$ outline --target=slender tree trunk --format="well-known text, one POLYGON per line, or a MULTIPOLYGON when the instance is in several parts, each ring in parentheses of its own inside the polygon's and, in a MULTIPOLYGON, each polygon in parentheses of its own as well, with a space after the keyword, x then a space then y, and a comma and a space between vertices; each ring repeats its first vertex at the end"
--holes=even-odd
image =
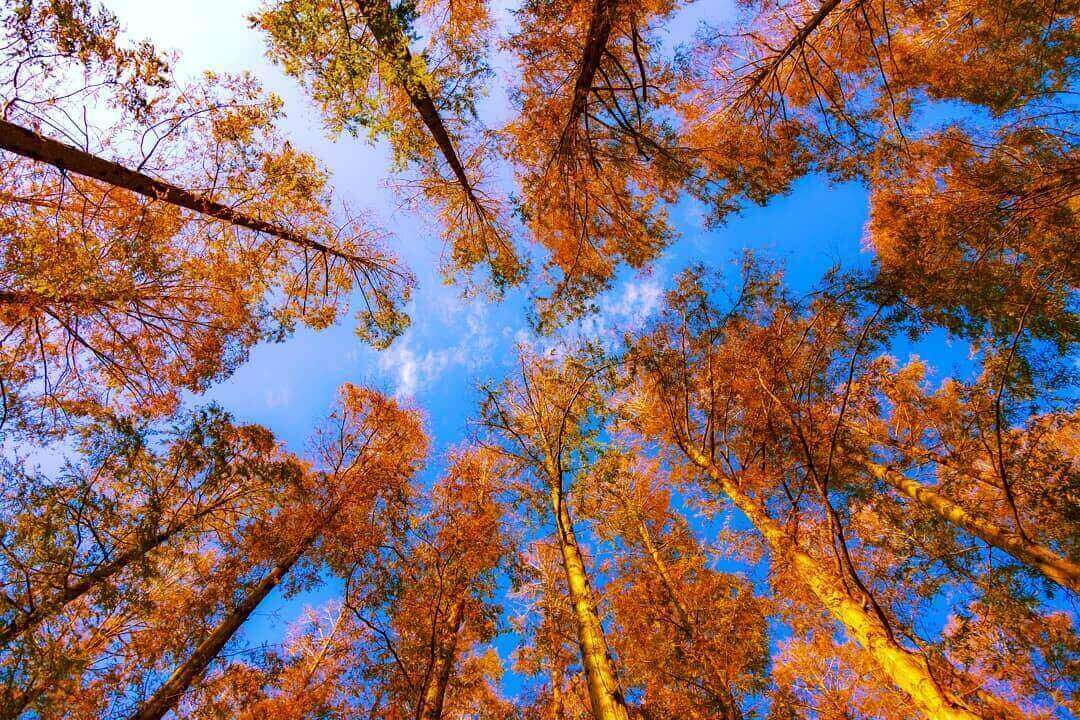
POLYGON ((439 640, 429 683, 425 691, 418 716, 420 720, 441 720, 445 696, 456 658, 458 638, 464 618, 466 599, 463 597, 454 603, 447 624, 448 633, 439 640))
POLYGON ((380 51, 393 67, 398 80, 414 108, 420 116, 454 175, 474 206, 481 207, 440 113, 427 87, 417 74, 406 35, 388 0, 356 0, 356 4, 378 46, 380 51))
MULTIPOLYGON (((650 558, 682 627, 692 641, 698 637, 697 627, 679 593, 667 565, 652 539, 652 534, 644 520, 638 518, 638 535, 650 558)), ((729 720, 741 720, 742 713, 722 674, 713 670, 721 686, 709 692, 716 692, 729 720)))
POLYGON ((552 691, 552 720, 566 720, 566 712, 562 689, 563 677, 561 671, 557 670, 553 661, 549 674, 552 691))
POLYGON ((561 490, 561 483, 553 468, 549 468, 552 504, 557 526, 558 539, 578 633, 582 662, 585 671, 591 706, 595 720, 627 720, 628 712, 607 646, 602 625, 597 614, 595 602, 568 508, 561 490))
POLYGON ((1080 567, 1048 549, 1005 530, 994 523, 970 513, 952 500, 890 468, 874 463, 868 463, 869 468, 876 477, 947 521, 960 527, 1025 564, 1040 571, 1049 579, 1064 588, 1080 595, 1080 567))
POLYGON ((765 538, 774 556, 785 559, 792 564, 797 575, 809 588, 834 618, 840 622, 873 659, 881 670, 894 684, 908 695, 916 706, 929 717, 945 720, 981 720, 981 716, 964 706, 946 692, 933 677, 925 659, 898 644, 876 616, 848 593, 841 579, 793 543, 785 531, 754 502, 711 463, 708 458, 692 448, 687 448, 690 459, 701 468, 715 481, 765 538))
POLYGON ((307 535, 296 549, 273 568, 195 649, 189 658, 179 666, 157 692, 132 715, 131 720, 159 720, 177 705, 195 680, 200 677, 254 610, 281 581, 293 566, 310 548, 321 533, 314 531, 307 535))
POLYGON ((246 215, 220 203, 62 143, 43 136, 16 124, 0 120, 0 149, 121 188, 152 199, 158 200, 227 222, 233 225, 268 234, 299 246, 337 257, 348 262, 357 262, 359 258, 334 249, 322 243, 297 234, 281 226, 246 215))
POLYGON ((690 616, 688 609, 681 599, 666 563, 661 556, 653 541, 651 532, 643 520, 639 518, 637 530, 639 538, 648 554, 666 592, 670 602, 677 615, 681 626, 690 635, 694 635, 694 624, 690 616))
POLYGON ((189 527, 197 520, 209 514, 210 510, 205 510, 168 529, 146 538, 141 539, 137 545, 121 553, 71 584, 66 584, 62 590, 51 597, 38 604, 28 612, 22 613, 0 628, 0 646, 4 645, 62 609, 68 604, 77 600, 133 563, 140 560, 152 551, 189 527))
POLYGON ((594 0, 586 40, 576 78, 562 141, 560 145, 585 113, 589 93, 591 92, 596 74, 608 45, 619 3, 619 0, 594 0))

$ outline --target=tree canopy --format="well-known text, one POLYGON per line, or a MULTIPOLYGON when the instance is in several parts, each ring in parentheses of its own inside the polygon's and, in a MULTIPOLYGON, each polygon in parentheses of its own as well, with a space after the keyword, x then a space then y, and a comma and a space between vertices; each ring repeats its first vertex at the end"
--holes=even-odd
MULTIPOLYGON (((1080 419, 1077 342, 1080 337, 1080 129, 1077 0, 740 0, 524 0, 508 7, 479 0, 264 0, 246 11, 247 32, 262 40, 267 71, 179 73, 178 56, 127 36, 123 19, 95 0, 8 0, 0 19, 0 719, 567 720, 1064 720, 1080 714, 1080 419), (344 354, 368 364, 341 383, 318 420, 287 407, 295 425, 238 411, 215 393, 274 342, 327 356, 314 337, 352 327, 344 354), (737 255, 708 244, 717 229, 812 186, 828 199, 851 187, 860 194, 862 252, 807 275, 829 251, 785 239, 737 255), (346 202, 353 196, 306 141, 275 82, 310 103, 303 118, 345 151, 356 137, 388 151, 386 168, 363 167, 419 226, 346 202), (419 403, 412 323, 440 313, 484 342, 455 351, 491 356, 465 388, 442 384, 419 403), (514 314, 516 327, 437 306, 430 288, 441 280, 461 302, 514 314), (665 280, 644 310, 613 311, 614 297, 653 272, 665 280), (398 362, 410 388, 392 388, 374 371, 398 362), (468 421, 448 431, 447 404, 467 406, 468 421), (424 251, 440 257, 428 267, 409 267, 424 251)), ((288 377, 240 381, 241 393, 273 389, 288 377)), ((810 210, 783 226, 788 235, 811 222, 810 210)), ((426 365, 452 362, 429 350, 426 365)))

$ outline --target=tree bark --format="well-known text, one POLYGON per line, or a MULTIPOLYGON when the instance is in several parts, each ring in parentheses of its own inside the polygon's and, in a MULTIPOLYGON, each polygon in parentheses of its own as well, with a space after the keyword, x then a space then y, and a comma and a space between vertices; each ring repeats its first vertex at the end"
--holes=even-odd
POLYGON ((431 674, 432 679, 425 691, 418 716, 420 720, 441 720, 446 692, 456 659, 458 637, 464 618, 465 598, 463 597, 454 603, 447 624, 448 634, 439 641, 431 674))
POLYGON ((281 581, 293 566, 310 548, 319 535, 317 530, 307 535, 296 549, 273 568, 218 625, 196 648, 188 659, 178 667, 158 691, 131 716, 131 720, 160 720, 166 713, 175 708, 194 681, 204 673, 209 665, 225 646, 255 609, 281 581))
POLYGON ((121 553, 71 584, 65 584, 61 591, 38 605, 28 612, 22 613, 0 628, 0 647, 23 633, 35 627, 45 619, 59 611, 68 604, 78 599, 133 563, 143 558, 149 553, 173 537, 189 528, 194 522, 210 513, 213 509, 207 509, 192 516, 180 523, 149 537, 141 539, 137 545, 121 553))
MULTIPOLYGON (((665 561, 656 547, 651 532, 642 518, 638 517, 638 535, 650 558, 682 627, 691 640, 698 638, 698 629, 679 593, 665 561)), ((742 712, 722 675, 717 671, 716 675, 720 686, 709 691, 718 694, 717 698, 722 704, 728 720, 741 720, 742 712)))
POLYGON ((676 588, 666 563, 661 556, 652 539, 652 534, 643 520, 639 518, 637 530, 640 539, 664 587, 670 602, 685 632, 690 635, 694 635, 694 624, 690 616, 688 609, 682 601, 676 588))
POLYGON ((945 720, 983 720, 981 716, 949 695, 934 678, 925 659, 901 646, 893 639, 878 617, 848 593, 841 579, 796 545, 779 525, 711 463, 709 459, 691 447, 686 449, 689 458, 714 480, 764 537, 774 556, 791 562, 796 574, 827 609, 870 655, 882 672, 900 689, 910 697, 914 705, 929 717, 945 720))
POLYGON ((481 207, 440 113, 428 89, 415 70, 413 59, 404 31, 388 0, 356 0, 357 6, 381 52, 393 67, 398 81, 427 128, 451 170, 472 204, 477 207, 481 207))
POLYGON ((1080 566, 1044 547, 1005 530, 993 523, 969 512, 953 501, 895 470, 875 463, 867 463, 873 475, 945 520, 960 527, 991 545, 1010 555, 1022 563, 1040 571, 1050 580, 1068 590, 1080 594, 1080 566))
POLYGON ((0 149, 120 188, 227 222, 233 225, 268 234, 302 247, 339 258, 351 263, 358 262, 359 258, 293 232, 281 226, 246 215, 223 204, 115 163, 46 137, 18 125, 0 119, 0 149))
POLYGON ((548 468, 552 502, 561 553, 577 628, 582 661, 586 676, 590 702, 595 720, 628 720, 628 712, 607 646, 602 625, 597 614, 595 602, 568 508, 561 487, 561 480, 553 468, 548 468))
POLYGON ((563 141, 585 113, 588 98, 610 38, 618 5, 618 0, 594 0, 586 40, 574 86, 571 103, 563 136, 563 141))

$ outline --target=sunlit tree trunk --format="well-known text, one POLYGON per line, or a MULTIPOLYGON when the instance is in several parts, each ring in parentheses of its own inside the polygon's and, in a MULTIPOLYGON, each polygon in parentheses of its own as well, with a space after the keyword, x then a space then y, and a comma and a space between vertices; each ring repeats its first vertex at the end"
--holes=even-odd
POLYGON ((871 462, 868 467, 875 476, 945 520, 960 527, 1025 564, 1040 571, 1049 579, 1064 588, 1080 594, 1080 567, 1046 548, 1005 530, 985 519, 970 513, 953 501, 899 472, 871 462))
POLYGON ((550 676, 552 699, 552 720, 566 720, 565 699, 564 701, 562 686, 563 678, 561 670, 557 669, 553 661, 549 674, 550 676))
POLYGON ((668 596, 670 602, 684 631, 692 635, 694 634, 694 624, 690 616, 688 609, 677 591, 676 586, 665 561, 660 554, 652 538, 652 534, 645 522, 639 518, 637 524, 638 535, 668 596))
POLYGON ((195 649, 189 658, 176 669, 170 677, 149 700, 142 704, 130 720, 159 720, 177 705, 196 679, 200 677, 254 610, 281 581, 295 564, 310 548, 321 533, 316 531, 308 534, 294 551, 277 563, 274 567, 217 626, 195 649))
POLYGON ((454 603, 449 617, 447 621, 446 632, 443 637, 439 639, 431 673, 431 678, 425 691, 418 715, 419 720, 441 720, 446 693, 456 658, 458 638, 463 621, 466 601, 463 597, 454 603))
POLYGON ((319 242, 292 232, 285 228, 238 212, 227 206, 191 192, 41 135, 15 124, 0 119, 0 148, 24 157, 51 165, 65 171, 91 178, 147 197, 174 205, 248 229, 269 234, 291 243, 352 262, 359 259, 329 247, 319 242))
POLYGON ((609 652, 584 563, 573 527, 572 519, 561 486, 561 479, 554 468, 548 468, 553 512, 555 517, 559 545, 577 629, 583 666, 585 671, 590 701, 595 720, 627 720, 628 712, 609 652))
POLYGON ((919 709, 930 717, 945 720, 980 720, 981 716, 965 707, 942 688, 932 675, 925 659, 901 646, 893 639, 878 617, 848 593, 841 579, 793 543, 785 531, 751 498, 745 494, 711 463, 708 458, 692 448, 687 448, 690 459, 701 468, 715 481, 765 538, 773 554, 790 562, 797 576, 802 580, 836 620, 840 622, 873 659, 885 675, 900 689, 907 694, 919 709))

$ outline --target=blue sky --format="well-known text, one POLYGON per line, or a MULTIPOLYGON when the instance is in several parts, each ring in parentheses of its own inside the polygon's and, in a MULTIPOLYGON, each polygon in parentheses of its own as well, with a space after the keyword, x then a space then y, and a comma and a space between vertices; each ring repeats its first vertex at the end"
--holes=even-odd
MULTIPOLYGON (((216 401, 244 420, 263 423, 299 452, 311 427, 327 410, 341 382, 369 383, 416 402, 426 412, 437 451, 461 440, 474 405, 476 382, 503 374, 518 342, 528 338, 526 293, 511 293, 502 303, 461 299, 458 289, 443 284, 437 267, 443 248, 437 231, 401 205, 401 198, 385 185, 391 174, 387 145, 349 137, 329 138, 317 110, 293 81, 265 59, 262 34, 248 27, 246 17, 258 7, 258 0, 188 0, 182 3, 146 3, 139 0, 105 0, 133 38, 148 38, 161 48, 182 53, 175 69, 182 80, 209 68, 219 72, 251 71, 269 90, 285 99, 285 132, 295 145, 317 156, 331 172, 335 196, 353 208, 370 208, 377 222, 393 232, 392 247, 416 275, 419 283, 409 310, 414 324, 387 352, 372 351, 354 338, 352 316, 344 316, 337 325, 323 332, 300 331, 284 343, 256 346, 249 360, 233 376, 193 402, 216 401)), ((647 274, 625 273, 615 288, 601 299, 602 315, 584 321, 582 332, 619 332, 654 311, 670 278, 686 266, 698 262, 721 269, 734 268, 744 248, 753 248, 787 263, 794 286, 809 286, 830 265, 841 260, 847 265, 869 263, 869 255, 860 249, 866 214, 866 193, 856 185, 833 186, 813 176, 800 182, 792 194, 775 200, 766 208, 753 208, 714 232, 702 229, 700 209, 690 201, 671 210, 681 238, 647 274)), ((728 3, 695 3, 672 24, 669 47, 687 38, 701 17, 719 21, 730 14, 728 3)), ((481 121, 495 127, 511 113, 503 91, 509 79, 505 62, 498 62, 489 97, 481 109, 481 121)), ((509 13, 502 9, 499 16, 509 23, 509 13)))
MULTIPOLYGON (((318 111, 291 80, 265 59, 262 35, 248 27, 246 16, 256 9, 258 0, 187 0, 170 4, 137 0, 105 0, 134 38, 148 38, 161 48, 183 53, 176 70, 181 78, 209 69, 219 72, 250 71, 285 101, 287 134, 295 145, 314 154, 330 169, 336 196, 354 208, 370 208, 383 226, 394 231, 393 247, 419 280, 410 310, 413 326, 388 351, 376 352, 356 340, 350 315, 325 332, 300 331, 283 343, 258 346, 234 375, 191 403, 218 402, 242 421, 259 423, 271 429, 293 450, 301 453, 311 428, 324 416, 342 382, 365 383, 411 400, 425 412, 434 450, 424 481, 433 482, 440 468, 442 451, 465 440, 476 405, 478 382, 497 379, 512 367, 517 343, 529 340, 526 294, 514 292, 501 303, 462 300, 457 289, 443 285, 438 268, 442 247, 438 231, 400 207, 400 199, 383 184, 391 173, 387 146, 347 137, 331 140, 324 132, 318 111)), ((645 320, 657 308, 670 277, 694 262, 734 273, 744 249, 750 248, 787 265, 789 281, 796 290, 810 288, 826 269, 839 261, 848 267, 869 265, 871 255, 861 247, 867 212, 867 192, 857 184, 832 185, 814 176, 798 182, 792 192, 762 208, 752 208, 711 232, 702 228, 700 207, 689 201, 670 210, 681 237, 647 274, 626 273, 601 302, 602 313, 571 329, 592 336, 619 333, 645 320)), ((250 642, 274 641, 285 621, 299 615, 305 602, 315 602, 334 594, 329 586, 302 598, 285 601, 279 597, 260 610, 245 632, 250 642)), ((720 22, 732 15, 733 2, 697 2, 671 25, 671 44, 687 39, 700 18, 720 22)), ((505 60, 498 62, 490 97, 481 108, 482 121, 497 127, 510 113, 504 91, 509 79, 505 60)), ((950 362, 932 350, 929 359, 950 362)))

